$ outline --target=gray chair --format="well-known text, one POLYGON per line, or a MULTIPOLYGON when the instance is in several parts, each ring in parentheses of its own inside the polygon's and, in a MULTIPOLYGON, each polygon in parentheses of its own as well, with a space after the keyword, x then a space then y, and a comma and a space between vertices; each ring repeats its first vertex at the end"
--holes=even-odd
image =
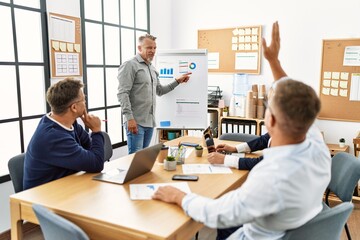
POLYGON ((255 139, 259 137, 258 135, 249 134, 241 133, 224 133, 218 138, 221 140, 226 140, 242 142, 247 142, 255 139))
POLYGON ((64 218, 54 213, 43 206, 42 205, 34 204, 32 207, 35 213, 40 225, 40 227, 43 233, 45 240, 89 240, 89 238, 85 232, 79 227, 75 224, 64 218))
POLYGON ((340 204, 333 208, 324 208, 319 214, 299 228, 287 231, 283 239, 284 240, 336 240, 340 239, 341 234, 344 226, 354 207, 352 203, 348 202, 345 202, 340 204))
POLYGON ((105 161, 109 161, 113 154, 113 150, 111 141, 109 135, 105 132, 103 131, 101 132, 104 137, 104 156, 105 154, 104 159, 105 161))
MULTIPOLYGON (((325 199, 326 206, 330 206, 328 200, 330 192, 333 192, 341 201, 346 202, 351 202, 355 187, 360 178, 360 160, 354 156, 348 153, 342 152, 337 154, 332 158, 331 175, 331 180, 327 189, 325 199)), ((351 240, 351 236, 347 224, 345 224, 345 228, 348 239, 351 240)))
POLYGON ((22 153, 11 158, 8 162, 8 167, 10 176, 14 187, 15 193, 17 193, 23 191, 23 181, 24 163, 25 153, 22 153))

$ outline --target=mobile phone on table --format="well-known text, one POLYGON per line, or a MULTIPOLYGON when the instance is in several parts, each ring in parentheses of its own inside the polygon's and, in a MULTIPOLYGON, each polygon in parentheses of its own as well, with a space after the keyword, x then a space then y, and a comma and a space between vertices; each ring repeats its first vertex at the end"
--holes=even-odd
POLYGON ((176 180, 191 181, 197 181, 199 177, 195 175, 173 175, 172 180, 176 180))

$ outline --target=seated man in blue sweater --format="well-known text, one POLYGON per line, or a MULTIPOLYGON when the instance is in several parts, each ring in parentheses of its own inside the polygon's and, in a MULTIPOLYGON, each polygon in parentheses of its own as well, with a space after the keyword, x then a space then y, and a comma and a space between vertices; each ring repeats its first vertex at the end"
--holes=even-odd
POLYGON ((23 182, 24 190, 61 178, 79 171, 96 172, 100 172, 104 166, 104 139, 101 133, 101 122, 99 118, 93 115, 87 114, 85 96, 83 92, 83 84, 81 81, 67 78, 51 86, 47 91, 47 101, 51 107, 51 112, 42 117, 36 130, 30 141, 26 152, 24 166, 24 178, 23 182), (92 131, 91 136, 75 120, 80 117, 85 125, 92 131))

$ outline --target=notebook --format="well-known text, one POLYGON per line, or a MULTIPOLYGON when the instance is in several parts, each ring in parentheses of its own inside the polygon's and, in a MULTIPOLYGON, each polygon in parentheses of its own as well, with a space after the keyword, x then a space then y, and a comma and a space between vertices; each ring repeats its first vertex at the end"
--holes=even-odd
POLYGON ((134 154, 133 159, 128 169, 122 169, 118 168, 112 169, 94 176, 93 179, 103 181, 120 184, 123 184, 150 171, 155 163, 157 156, 160 151, 163 144, 160 143, 153 146, 143 149, 139 151, 134 154))

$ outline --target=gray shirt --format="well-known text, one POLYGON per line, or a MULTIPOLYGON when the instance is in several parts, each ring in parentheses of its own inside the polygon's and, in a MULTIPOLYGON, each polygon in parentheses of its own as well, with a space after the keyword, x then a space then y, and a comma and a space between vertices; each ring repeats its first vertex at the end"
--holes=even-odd
POLYGON ((119 83, 117 96, 124 116, 125 122, 134 118, 138 124, 144 127, 155 127, 155 121, 156 97, 154 93, 159 96, 168 93, 180 84, 176 80, 165 86, 161 85, 158 78, 159 74, 151 63, 147 64, 138 53, 135 57, 125 62, 119 67, 118 74, 118 79, 119 83))

